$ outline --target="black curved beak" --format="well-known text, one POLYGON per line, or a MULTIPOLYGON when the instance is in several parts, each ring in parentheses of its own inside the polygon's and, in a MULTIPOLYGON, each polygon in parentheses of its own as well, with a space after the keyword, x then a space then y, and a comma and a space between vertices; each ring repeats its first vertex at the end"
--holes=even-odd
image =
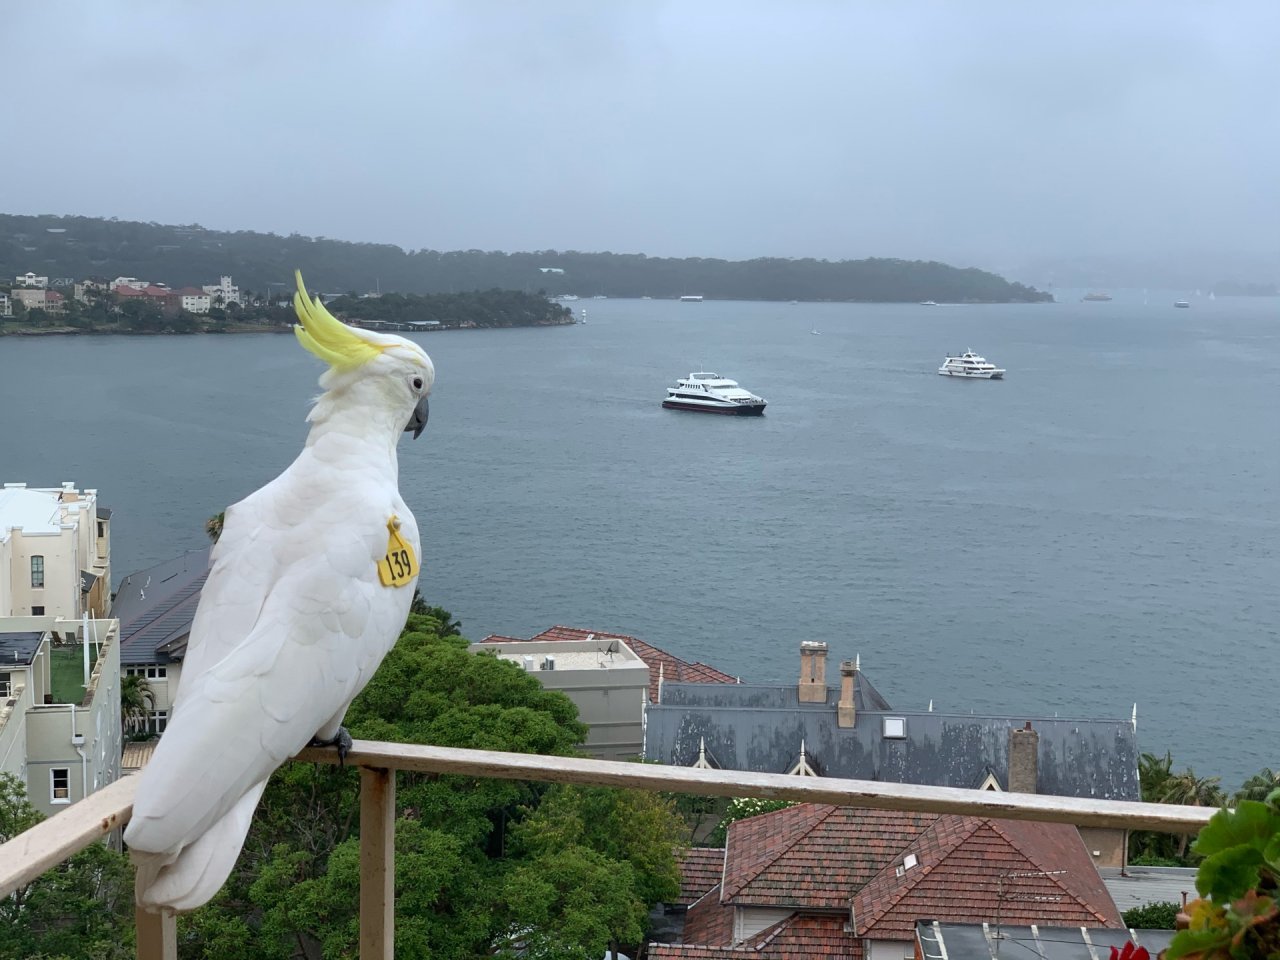
POLYGON ((429 415, 428 397, 424 396, 415 407, 414 411, 405 428, 405 432, 412 432, 414 439, 418 438, 427 424, 429 415))

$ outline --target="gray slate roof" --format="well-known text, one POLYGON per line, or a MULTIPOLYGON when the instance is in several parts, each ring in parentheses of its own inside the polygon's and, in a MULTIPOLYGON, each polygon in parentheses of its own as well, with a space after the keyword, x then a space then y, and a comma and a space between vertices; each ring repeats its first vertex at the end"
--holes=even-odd
POLYGON ((1195 883, 1196 868, 1129 866, 1122 870, 1118 868, 1098 868, 1102 879, 1118 908, 1123 912, 1136 907, 1162 902, 1183 903, 1184 897, 1194 899, 1198 896, 1195 883))
POLYGON ((892 710, 860 673, 855 675, 856 726, 846 729, 837 726, 838 687, 830 688, 826 704, 800 704, 795 686, 664 683, 661 702, 648 705, 644 758, 667 764, 689 766, 698 760, 700 743, 704 741, 708 760, 719 768, 784 774, 796 765, 803 740, 807 762, 822 776, 975 789, 981 787, 989 772, 1007 790, 1009 729, 1022 727, 1028 719, 1039 735, 1037 792, 1054 795, 1139 800, 1137 737, 1131 721, 964 715, 892 710), (884 720, 887 716, 905 721, 905 738, 885 738, 884 720))
POLYGON ((0 671, 7 666, 17 665, 26 666, 30 665, 39 647, 44 634, 38 631, 27 631, 23 632, 0 632, 0 671))
POLYGON ((209 548, 187 553, 168 561, 130 575, 121 582, 112 605, 111 616, 120 620, 122 665, 163 664, 182 658, 202 588, 208 574, 209 548))

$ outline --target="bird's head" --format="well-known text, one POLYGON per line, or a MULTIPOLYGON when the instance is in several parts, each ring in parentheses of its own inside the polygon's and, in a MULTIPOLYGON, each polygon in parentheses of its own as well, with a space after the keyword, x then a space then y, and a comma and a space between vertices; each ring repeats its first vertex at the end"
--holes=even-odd
POLYGON ((330 366, 319 382, 327 395, 354 394, 398 417, 403 417, 404 429, 417 439, 428 420, 428 396, 434 381, 434 367, 429 356, 418 344, 402 337, 348 326, 331 315, 318 297, 312 298, 306 290, 300 272, 296 272, 297 289, 293 303, 299 321, 293 329, 301 345, 330 366))

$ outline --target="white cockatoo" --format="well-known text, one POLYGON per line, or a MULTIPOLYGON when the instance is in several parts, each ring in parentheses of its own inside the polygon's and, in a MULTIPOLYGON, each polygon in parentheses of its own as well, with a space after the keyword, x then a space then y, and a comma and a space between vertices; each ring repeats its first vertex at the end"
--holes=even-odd
POLYGON ((211 899, 230 874, 270 774, 308 744, 336 745, 343 756, 351 741, 341 724, 349 706, 395 642, 406 621, 419 571, 420 544, 417 523, 398 491, 397 439, 405 431, 418 437, 426 422, 435 369, 425 350, 407 339, 346 326, 308 295, 298 273, 295 334, 304 347, 330 365, 319 381, 324 391, 309 414, 310 429, 303 451, 277 478, 228 509, 191 630, 172 717, 152 757, 139 776, 132 818, 124 835, 137 870, 136 894, 139 905, 153 911, 194 909, 211 899))

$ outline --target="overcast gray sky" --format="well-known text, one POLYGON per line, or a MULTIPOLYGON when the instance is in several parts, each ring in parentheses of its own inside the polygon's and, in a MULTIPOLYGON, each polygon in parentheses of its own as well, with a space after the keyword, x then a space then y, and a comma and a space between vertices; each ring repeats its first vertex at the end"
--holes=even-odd
POLYGON ((197 2, 134 0, 24 0, 6 5, 0 87, 9 105, 0 165, 0 211, 19 213, 70 213, 395 243, 407 248, 570 249, 680 256, 898 256, 994 267, 1046 256, 1220 252, 1280 257, 1280 3, 804 2, 800 0, 509 2, 197 2))

